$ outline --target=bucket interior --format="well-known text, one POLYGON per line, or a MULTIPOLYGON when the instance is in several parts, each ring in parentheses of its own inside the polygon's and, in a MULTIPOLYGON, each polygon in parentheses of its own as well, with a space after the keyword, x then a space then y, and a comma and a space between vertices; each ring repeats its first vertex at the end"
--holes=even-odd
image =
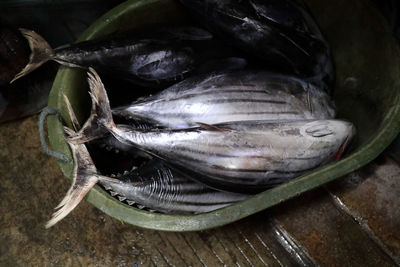
MULTIPOLYGON (((322 167, 282 185, 259 194, 246 200, 222 209, 207 213, 189 216, 167 215, 148 212, 136 209, 119 202, 97 186, 88 194, 87 200, 106 213, 122 221, 146 228, 171 231, 189 231, 205 229, 223 225, 270 207, 294 196, 319 186, 354 170, 374 159, 396 136, 399 131, 400 113, 399 109, 400 79, 400 53, 398 44, 391 35, 385 20, 368 0, 356 0, 352 1, 340 0, 307 0, 308 4, 323 33, 331 46, 336 72, 336 80, 333 97, 336 104, 338 113, 337 118, 349 120, 356 126, 357 133, 348 151, 340 161, 322 167)), ((185 10, 174 0, 130 0, 113 9, 95 22, 78 40, 84 40, 149 24, 187 20, 185 10)), ((66 93, 81 123, 89 116, 90 104, 85 71, 60 67, 49 98, 49 106, 61 110, 65 122, 71 127, 62 96, 66 93)), ((65 140, 61 123, 55 118, 48 118, 48 131, 50 143, 53 149, 71 155, 65 140)), ((71 177, 73 164, 58 162, 65 176, 71 177)))

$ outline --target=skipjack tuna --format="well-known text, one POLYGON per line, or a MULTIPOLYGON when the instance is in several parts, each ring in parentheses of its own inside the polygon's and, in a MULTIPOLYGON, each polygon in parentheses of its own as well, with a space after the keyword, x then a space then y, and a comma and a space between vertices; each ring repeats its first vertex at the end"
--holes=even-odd
POLYGON ((233 121, 268 120, 273 121, 286 120, 329 119, 335 116, 334 106, 329 95, 317 88, 313 85, 291 76, 260 71, 236 71, 225 73, 201 75, 190 77, 157 94, 134 102, 129 105, 113 109, 113 115, 145 120, 158 126, 174 128, 186 128, 194 125, 198 122, 212 124, 233 121))
MULTIPOLYGON (((91 115, 86 123, 86 128, 90 124, 102 125, 117 138, 120 142, 130 144, 154 156, 164 160, 171 166, 194 175, 198 174, 196 178, 213 187, 236 192, 257 192, 302 174, 339 157, 355 132, 354 126, 349 122, 337 120, 321 120, 285 121, 272 123, 268 121, 257 121, 235 122, 213 125, 198 123, 199 127, 183 129, 172 129, 149 131, 140 131, 128 125, 115 125, 112 116, 107 95, 98 75, 92 68, 88 78, 93 106, 91 115)), ((87 141, 90 131, 86 130, 77 133, 69 138, 69 142, 80 143, 87 141)))
MULTIPOLYGON (((144 86, 163 86, 180 80, 209 59, 219 58, 231 55, 231 50, 222 48, 219 43, 212 41, 212 35, 204 29, 188 26, 173 26, 169 27, 156 25, 145 29, 128 32, 114 36, 107 36, 102 38, 59 47, 54 49, 39 35, 33 31, 25 29, 20 29, 21 33, 25 36, 32 51, 29 62, 21 72, 16 75, 13 81, 25 75, 39 67, 47 61, 52 60, 66 66, 86 68, 90 66, 95 68, 104 73, 144 86), (210 46, 214 47, 213 53, 204 50, 210 46)), ((229 63, 238 64, 239 69, 245 63, 241 61, 230 61, 229 63)))
POLYGON ((114 195, 118 195, 119 201, 125 201, 130 205, 135 205, 140 208, 146 208, 152 210, 170 214, 194 214, 212 211, 226 206, 238 201, 246 199, 249 195, 216 190, 189 178, 186 174, 170 168, 161 160, 154 159, 137 169, 125 173, 118 177, 119 182, 115 182, 110 180, 101 180, 100 183, 114 195))
POLYGON ((334 74, 329 46, 304 3, 299 0, 250 0, 246 1, 234 0, 179 0, 186 7, 213 33, 229 41, 259 59, 263 59, 263 67, 270 67, 275 70, 281 70, 312 81, 319 86, 324 86, 324 89, 329 90, 329 86, 333 80, 334 74))
MULTIPOLYGON (((249 195, 221 191, 215 190, 204 185, 186 178, 182 173, 172 170, 159 160, 152 160, 145 165, 136 170, 127 171, 122 175, 118 177, 101 175, 96 168, 88 151, 84 144, 77 145, 69 142, 74 160, 73 183, 66 195, 56 208, 57 210, 53 215, 51 220, 46 224, 46 228, 51 227, 70 213, 96 183, 102 184, 107 190, 111 190, 112 195, 118 195, 119 200, 142 209, 145 208, 151 211, 157 211, 172 214, 182 214, 207 212, 224 207, 238 201, 246 199, 249 195)), ((73 131, 67 128, 65 130, 67 134, 74 135, 73 131)))

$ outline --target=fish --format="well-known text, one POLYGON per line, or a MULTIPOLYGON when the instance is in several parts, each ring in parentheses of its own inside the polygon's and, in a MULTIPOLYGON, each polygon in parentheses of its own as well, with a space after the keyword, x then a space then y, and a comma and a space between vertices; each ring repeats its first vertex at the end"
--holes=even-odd
MULTIPOLYGON (((161 161, 156 159, 152 159, 143 166, 125 172, 121 175, 102 175, 98 170, 85 144, 76 144, 68 142, 74 159, 73 180, 72 185, 65 196, 56 208, 57 210, 46 224, 46 228, 52 227, 70 213, 80 202, 95 184, 99 183, 114 196, 118 197, 119 201, 124 201, 129 205, 134 205, 141 209, 145 208, 151 211, 156 211, 171 214, 193 214, 211 211, 221 208, 250 197, 250 195, 220 191, 215 190, 188 178, 182 173, 172 170, 161 161)), ((78 129, 79 125, 74 114, 69 106, 68 111, 73 122, 74 129, 78 129)), ((74 135, 74 130, 64 126, 65 133, 68 135, 74 135)), ((108 144, 116 144, 115 141, 108 140, 108 144)), ((126 149, 126 145, 121 145, 120 148, 126 149)))
POLYGON ((267 120, 271 121, 288 120, 330 119, 335 117, 335 108, 330 96, 313 85, 291 75, 280 74, 259 70, 244 70, 242 71, 232 71, 192 76, 158 93, 123 106, 113 108, 112 115, 124 117, 128 119, 138 119, 150 122, 155 126, 170 128, 185 128, 193 126, 198 122, 209 124, 214 124, 232 121, 244 121, 267 120))
MULTIPOLYGON (((131 145, 157 158, 164 160, 170 167, 189 173, 201 182, 214 188, 239 193, 256 193, 286 181, 310 171, 337 158, 341 155, 355 133, 355 128, 353 124, 347 121, 339 120, 303 120, 274 122, 266 121, 246 121, 232 122, 210 125, 199 122, 197 127, 178 129, 162 129, 142 131, 128 125, 118 125, 114 123, 106 92, 100 78, 93 68, 89 70, 88 75, 92 105, 91 115, 85 125, 93 124, 99 125, 110 133, 121 142, 131 145)), ((90 139, 90 131, 80 131, 68 138, 69 142, 78 143, 83 143, 90 139)))
MULTIPOLYGON (((153 26, 116 35, 110 35, 101 38, 63 46, 52 49, 45 39, 35 32, 27 29, 19 29, 28 42, 32 52, 29 63, 14 77, 14 81, 26 75, 46 62, 51 60, 65 66, 82 68, 93 67, 102 73, 117 78, 123 79, 137 85, 149 87, 164 87, 168 84, 181 80, 209 59, 218 58, 218 53, 223 57, 229 53, 224 53, 222 48, 216 48, 212 53, 204 51, 212 42, 212 35, 207 31, 200 28, 189 26, 167 26, 153 25, 153 26)), ((238 68, 243 67, 243 61, 237 61, 238 68)))
POLYGON ((116 177, 120 181, 103 180, 99 182, 113 194, 118 196, 119 199, 129 204, 135 204, 147 209, 169 214, 195 214, 207 212, 222 208, 242 200, 246 199, 252 195, 222 191, 213 189, 203 184, 191 179, 186 174, 173 169, 167 166, 162 160, 156 159, 152 159, 145 165, 116 177))
POLYGON ((317 24, 303 2, 299 1, 285 0, 281 1, 275 0, 250 0, 246 1, 234 0, 180 0, 180 2, 193 16, 197 20, 216 36, 226 40, 226 42, 241 49, 261 62, 264 67, 295 75, 314 83, 320 88, 329 93, 334 79, 334 70, 331 57, 331 51, 327 41, 323 36, 317 24))

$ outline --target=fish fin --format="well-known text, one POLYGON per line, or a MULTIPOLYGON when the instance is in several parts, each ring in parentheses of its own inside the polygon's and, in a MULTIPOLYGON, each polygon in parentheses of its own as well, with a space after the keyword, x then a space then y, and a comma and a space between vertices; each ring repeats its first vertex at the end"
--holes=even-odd
POLYGON ((208 124, 200 122, 196 122, 199 126, 200 127, 207 130, 211 131, 222 132, 228 132, 231 130, 224 128, 213 125, 208 124))
POLYGON ((53 226, 58 222, 68 215, 79 203, 90 190, 98 181, 95 176, 88 176, 84 177, 84 181, 82 181, 79 185, 73 184, 68 192, 56 209, 58 209, 54 214, 53 212, 52 218, 47 222, 45 228, 49 228, 53 226))
POLYGON ((31 30, 20 28, 21 33, 27 40, 29 44, 30 50, 31 48, 31 53, 28 64, 12 79, 10 83, 11 83, 20 78, 26 75, 36 69, 49 60, 53 59, 54 55, 54 51, 53 50, 44 38, 35 32, 31 30))
POLYGON ((98 180, 100 181, 107 182, 115 183, 119 183, 122 182, 118 179, 106 176, 101 175, 97 175, 98 180))
POLYGON ((63 128, 65 133, 66 133, 67 136, 73 136, 77 133, 76 132, 69 128, 65 126, 63 128))
POLYGON ((69 214, 80 202, 90 190, 98 181, 97 171, 95 166, 85 145, 84 144, 78 145, 73 144, 69 143, 70 147, 71 148, 75 164, 73 172, 73 182, 70 188, 65 196, 59 204, 55 209, 59 209, 52 215, 52 218, 46 223, 46 228, 50 228, 69 214))
POLYGON ((80 130, 73 136, 68 139, 68 143, 69 142, 77 144, 81 144, 101 137, 109 131, 107 129, 111 128, 115 126, 113 119, 108 97, 103 84, 100 78, 96 72, 93 68, 89 68, 88 77, 88 81, 90 88, 89 94, 92 101, 91 115, 80 130))
POLYGON ((62 96, 63 94, 64 101, 68 111, 71 121, 75 131, 77 131, 81 128, 74 111, 73 110, 72 106, 67 96, 63 93, 62 96))

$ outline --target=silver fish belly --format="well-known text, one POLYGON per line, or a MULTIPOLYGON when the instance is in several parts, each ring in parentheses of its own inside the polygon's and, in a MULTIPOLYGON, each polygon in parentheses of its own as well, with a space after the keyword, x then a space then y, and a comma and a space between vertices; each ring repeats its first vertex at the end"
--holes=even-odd
POLYGON ((336 120, 318 120, 316 121, 301 121, 274 123, 270 123, 263 121, 226 123, 212 126, 217 129, 205 129, 201 127, 188 129, 174 130, 139 132, 126 126, 115 126, 109 129, 114 136, 122 142, 132 144, 166 161, 172 166, 190 172, 200 174, 194 177, 215 188, 240 192, 262 191, 264 189, 283 182, 300 175, 332 160, 339 151, 344 147, 354 134, 354 126, 348 122, 336 120))
POLYGON ((157 125, 172 128, 186 128, 194 125, 198 122, 213 124, 234 121, 246 121, 267 120, 271 121, 292 120, 323 119, 332 119, 335 115, 334 106, 328 95, 312 85, 294 77, 261 71, 241 71, 228 73, 204 75, 187 79, 155 95, 133 103, 131 105, 113 109, 114 115, 147 120, 157 125))

